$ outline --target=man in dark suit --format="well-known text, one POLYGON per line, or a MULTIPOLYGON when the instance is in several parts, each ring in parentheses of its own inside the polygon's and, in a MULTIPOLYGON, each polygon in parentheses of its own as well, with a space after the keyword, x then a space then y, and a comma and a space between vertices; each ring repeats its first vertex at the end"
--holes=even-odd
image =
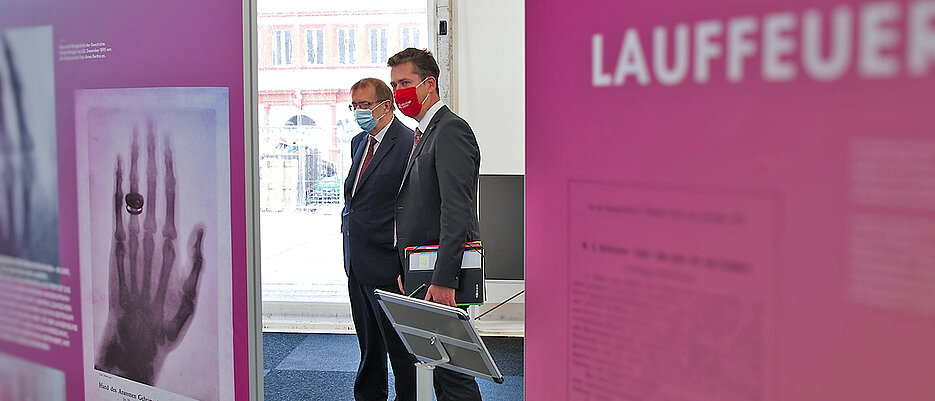
POLYGON ((415 400, 415 357, 409 353, 379 305, 374 295, 375 288, 397 293, 402 267, 394 246, 394 208, 397 193, 413 143, 412 131, 393 117, 392 92, 383 81, 373 78, 364 78, 351 87, 352 109, 355 113, 355 119, 364 131, 351 140, 352 164, 345 183, 345 205, 342 216, 345 269, 348 277, 348 287, 353 318, 361 352, 361 358, 354 386, 355 400, 388 400, 387 353, 395 376, 396 401, 415 400))
MULTIPOLYGON (((439 67, 431 53, 423 50, 408 48, 391 57, 387 63, 391 68, 391 83, 396 103, 402 113, 419 121, 419 127, 415 133, 414 146, 396 201, 397 247, 401 261, 405 260, 405 247, 420 245, 439 245, 431 283, 424 299, 455 307, 455 289, 459 287, 460 267, 466 242, 479 239, 479 227, 476 208, 480 158, 480 151, 470 126, 440 101, 438 86, 439 67)), ((437 367, 434 371, 435 396, 439 401, 458 400, 480 400, 481 396, 474 377, 437 367)))

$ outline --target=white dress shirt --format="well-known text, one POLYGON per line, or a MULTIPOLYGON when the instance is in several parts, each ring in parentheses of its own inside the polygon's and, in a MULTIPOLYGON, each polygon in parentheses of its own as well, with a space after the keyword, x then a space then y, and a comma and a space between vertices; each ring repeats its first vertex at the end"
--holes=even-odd
POLYGON ((418 128, 420 132, 425 133, 428 126, 434 116, 438 111, 442 107, 446 105, 440 100, 429 108, 426 113, 423 117, 419 122, 418 128))
MULTIPOLYGON (((389 128, 393 124, 393 119, 391 118, 390 122, 374 136, 375 140, 373 147, 373 152, 375 156, 378 148, 385 136, 389 128)), ((352 192, 352 198, 356 191, 357 185, 359 180, 362 173, 361 169, 363 166, 363 161, 367 154, 370 141, 369 140, 370 135, 368 132, 368 137, 366 138, 367 144, 363 150, 364 152, 361 157, 361 163, 359 164, 354 185, 352 192)))

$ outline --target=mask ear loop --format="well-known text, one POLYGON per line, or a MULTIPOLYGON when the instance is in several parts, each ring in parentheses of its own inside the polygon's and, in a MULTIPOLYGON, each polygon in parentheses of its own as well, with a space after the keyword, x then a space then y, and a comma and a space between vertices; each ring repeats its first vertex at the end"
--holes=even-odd
MULTIPOLYGON (((430 94, 430 91, 426 96, 420 103, 420 105, 424 105, 425 101, 426 101, 430 94)), ((425 77, 422 82, 419 83, 421 84, 416 85, 416 88, 422 85, 429 77, 427 75, 426 79, 425 77)))
MULTIPOLYGON (((381 119, 382 117, 386 115, 386 112, 385 112, 379 117, 373 117, 377 120, 381 119)), ((386 102, 390 100, 388 99, 379 103, 378 106, 381 105, 386 102)), ((371 118, 372 116, 372 109, 371 111, 371 118)))

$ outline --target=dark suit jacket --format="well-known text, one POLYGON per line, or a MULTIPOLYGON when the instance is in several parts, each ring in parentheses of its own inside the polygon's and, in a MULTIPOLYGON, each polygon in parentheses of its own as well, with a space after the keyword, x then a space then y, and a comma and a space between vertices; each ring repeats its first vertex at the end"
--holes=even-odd
POLYGON ((399 258, 404 262, 404 251, 407 246, 426 245, 439 245, 432 284, 459 289, 459 275, 465 242, 479 240, 479 226, 477 216, 477 189, 479 173, 480 153, 475 137, 468 123, 452 112, 447 106, 443 106, 433 117, 415 150, 404 176, 396 202, 396 215, 399 258))
POLYGON ((413 132, 397 119, 394 119, 366 169, 361 174, 356 193, 351 196, 358 169, 365 156, 368 132, 363 132, 354 137, 351 142, 353 161, 345 185, 345 206, 342 212, 342 223, 341 230, 343 234, 345 271, 349 276, 353 272, 359 283, 371 285, 395 284, 397 276, 403 273, 394 245, 394 203, 413 143, 413 132))

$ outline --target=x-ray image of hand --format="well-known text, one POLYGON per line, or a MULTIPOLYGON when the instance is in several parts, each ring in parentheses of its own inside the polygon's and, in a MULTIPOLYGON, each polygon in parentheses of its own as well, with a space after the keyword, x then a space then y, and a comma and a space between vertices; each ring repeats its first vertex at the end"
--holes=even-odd
POLYGON ((33 155, 35 144, 26 120, 23 99, 23 81, 6 35, 0 33, 0 89, 0 254, 18 257, 26 256, 30 250, 32 235, 31 230, 32 200, 35 166, 33 155))
POLYGON ((107 327, 101 340, 95 365, 97 369, 149 385, 153 384, 166 357, 180 342, 195 311, 199 280, 205 265, 202 247, 205 235, 204 224, 198 223, 192 228, 187 245, 189 259, 183 263, 178 263, 177 252, 176 203, 178 195, 171 143, 166 139, 161 161, 157 159, 157 127, 151 122, 147 128, 145 149, 146 153, 145 194, 140 192, 139 163, 140 145, 135 131, 130 151, 129 178, 129 192, 124 191, 124 159, 118 155, 114 172, 113 215, 115 222, 110 255, 109 312, 107 327), (165 200, 165 219, 157 218, 157 201, 165 200), (158 189, 159 164, 164 168, 162 193, 158 189), (174 270, 179 270, 184 280, 170 280, 174 270), (157 236, 162 244, 157 253, 157 236))

